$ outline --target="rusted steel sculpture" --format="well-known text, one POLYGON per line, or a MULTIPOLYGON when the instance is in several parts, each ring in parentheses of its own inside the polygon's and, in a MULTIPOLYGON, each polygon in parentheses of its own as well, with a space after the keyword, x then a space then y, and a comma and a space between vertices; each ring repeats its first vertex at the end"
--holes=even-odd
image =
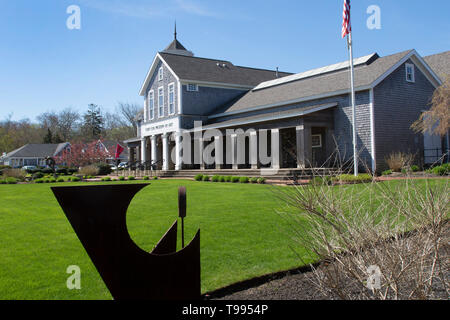
POLYGON ((200 278, 200 229, 189 244, 176 253, 177 235, 177 220, 159 242, 151 253, 146 252, 138 247, 131 239, 126 227, 126 211, 132 199, 146 184, 110 185, 80 187, 55 187, 51 188, 78 237, 111 293, 114 299, 188 300, 201 298, 200 278))

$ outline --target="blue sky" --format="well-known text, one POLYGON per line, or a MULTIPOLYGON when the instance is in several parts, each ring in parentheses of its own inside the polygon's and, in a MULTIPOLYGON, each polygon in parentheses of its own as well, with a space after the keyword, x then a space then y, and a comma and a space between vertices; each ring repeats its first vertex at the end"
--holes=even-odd
MULTIPOLYGON (((84 113, 89 103, 99 104, 105 111, 113 111, 118 101, 143 103, 139 90, 156 52, 164 49, 173 40, 173 24, 177 21, 179 39, 187 49, 192 50, 196 56, 228 60, 237 65, 271 69, 278 67, 283 71, 299 72, 347 60, 346 41, 340 37, 343 0, 306 1, 266 0, 262 1, 248 0, 166 0, 162 1, 144 0, 0 0, 0 121, 10 114, 15 121, 26 117, 33 121, 38 114, 51 110, 57 111, 70 106, 84 113), (71 5, 78 5, 81 10, 81 30, 68 30, 66 8, 71 5)), ((413 48, 423 56, 450 50, 450 0, 421 1, 401 0, 353 0, 352 5, 352 17, 355 58, 375 52, 386 55, 413 48), (381 10, 381 30, 368 30, 366 23, 370 15, 365 12, 370 5, 378 5, 381 10)))

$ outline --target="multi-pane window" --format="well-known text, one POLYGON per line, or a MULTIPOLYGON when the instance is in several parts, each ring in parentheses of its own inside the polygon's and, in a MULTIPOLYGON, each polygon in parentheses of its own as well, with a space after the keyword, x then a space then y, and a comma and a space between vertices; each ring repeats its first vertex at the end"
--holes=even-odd
POLYGON ((152 89, 149 93, 149 102, 148 104, 149 114, 148 118, 151 120, 155 119, 154 118, 154 92, 152 89))
POLYGON ((198 85, 196 84, 188 84, 187 87, 187 91, 194 92, 198 91, 198 85))
POLYGON ((415 82, 415 78, 414 65, 412 64, 406 64, 406 81, 411 82, 415 82))
POLYGON ((159 69, 158 76, 158 80, 161 81, 163 80, 163 73, 164 75, 163 67, 160 67, 159 69))
POLYGON ((174 84, 172 83, 168 86, 169 96, 169 114, 171 114, 171 115, 175 113, 175 99, 174 84))
POLYGON ((159 117, 163 117, 164 115, 164 88, 162 87, 161 86, 158 90, 158 115, 159 117))

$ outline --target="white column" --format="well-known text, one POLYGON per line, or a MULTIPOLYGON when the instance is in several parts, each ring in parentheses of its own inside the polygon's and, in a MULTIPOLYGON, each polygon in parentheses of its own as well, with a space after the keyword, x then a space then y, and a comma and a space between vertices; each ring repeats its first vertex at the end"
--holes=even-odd
POLYGON ((280 169, 280 142, 280 138, 279 129, 272 129, 271 132, 271 148, 272 168, 275 169, 280 169))
POLYGON ((202 138, 200 138, 196 141, 198 141, 198 146, 197 150, 198 154, 198 158, 200 166, 200 170, 205 170, 205 165, 203 157, 204 147, 204 139, 202 138))
POLYGON ((237 148, 237 134, 232 134, 231 137, 231 150, 232 158, 231 156, 232 162, 232 167, 234 170, 238 169, 237 154, 238 149, 237 148))
POLYGON ((154 162, 158 161, 157 156, 157 150, 156 141, 157 137, 158 136, 155 135, 151 136, 151 159, 152 163, 156 163, 154 162))
POLYGON ((164 134, 162 135, 163 151, 163 163, 162 170, 166 171, 169 170, 169 160, 170 162, 169 155, 169 147, 168 134, 164 134))
POLYGON ((223 137, 221 136, 215 136, 214 140, 215 146, 215 159, 216 169, 222 169, 223 163, 224 165, 223 152, 223 137))
POLYGON ((143 163, 147 161, 147 152, 146 139, 145 137, 141 139, 141 162, 143 163))
POLYGON ((175 135, 175 170, 182 170, 182 158, 181 154, 182 150, 182 134, 181 132, 177 132, 175 135))
POLYGON ((250 131, 249 146, 249 157, 252 170, 253 169, 258 169, 258 142, 257 133, 256 131, 252 131, 251 133, 250 131))

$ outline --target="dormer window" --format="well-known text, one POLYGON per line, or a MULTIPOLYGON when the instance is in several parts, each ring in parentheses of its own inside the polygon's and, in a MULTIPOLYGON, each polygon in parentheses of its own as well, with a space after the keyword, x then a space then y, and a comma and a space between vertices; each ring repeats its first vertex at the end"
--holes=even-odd
POLYGON ((187 87, 187 91, 192 92, 197 92, 198 90, 198 85, 196 84, 188 84, 187 87))
POLYGON ((163 80, 164 74, 163 67, 160 67, 158 73, 158 80, 161 81, 163 80))
POLYGON ((412 64, 406 64, 406 81, 414 83, 415 81, 415 72, 414 65, 412 64))

